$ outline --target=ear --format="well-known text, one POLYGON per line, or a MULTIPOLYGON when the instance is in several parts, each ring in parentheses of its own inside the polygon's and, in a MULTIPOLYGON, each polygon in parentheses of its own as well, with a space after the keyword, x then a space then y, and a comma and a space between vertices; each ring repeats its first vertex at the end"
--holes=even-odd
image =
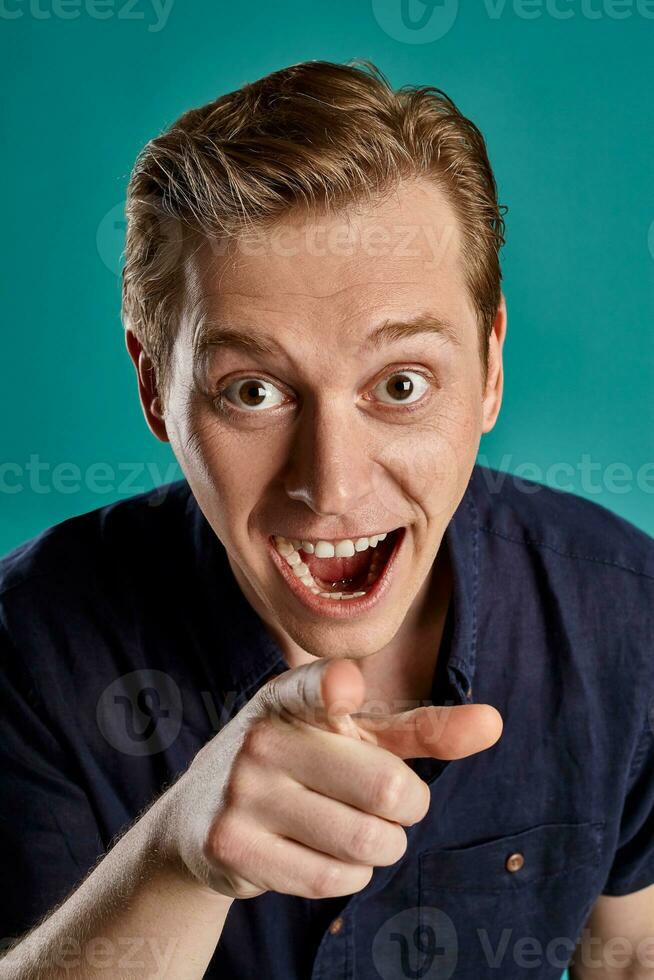
POLYGON ((165 424, 163 410, 163 403, 156 385, 154 368, 150 359, 145 353, 137 337, 130 329, 125 329, 125 344, 136 370, 141 404, 147 425, 156 438, 163 442, 169 441, 165 424))
POLYGON ((504 379, 503 362, 503 346, 506 334, 507 322, 506 300, 502 292, 500 304, 497 311, 489 340, 487 374, 484 393, 482 414, 483 418, 482 432, 487 433, 493 428, 499 414, 502 400, 504 379))

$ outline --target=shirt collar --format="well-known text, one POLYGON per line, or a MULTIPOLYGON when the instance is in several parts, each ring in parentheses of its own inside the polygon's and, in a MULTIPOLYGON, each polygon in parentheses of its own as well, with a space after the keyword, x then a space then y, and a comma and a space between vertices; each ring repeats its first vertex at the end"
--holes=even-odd
POLYGON ((452 603, 453 629, 447 664, 448 676, 455 689, 465 701, 473 700, 472 686, 476 667, 479 584, 479 518, 475 499, 478 474, 476 466, 463 497, 444 534, 452 569, 452 603))
MULTIPOLYGON (((228 563, 224 547, 199 508, 187 482, 188 491, 186 518, 190 530, 193 559, 199 572, 198 578, 209 608, 220 612, 219 634, 215 640, 221 651, 219 669, 222 685, 236 697, 235 708, 246 702, 268 677, 289 669, 282 654, 260 617, 254 612, 241 591, 228 563)), ((475 486, 478 474, 475 466, 470 482, 444 534, 452 569, 452 634, 447 655, 446 669, 449 681, 460 700, 470 702, 473 698, 472 687, 476 664, 479 576, 479 522, 475 498, 475 486)))

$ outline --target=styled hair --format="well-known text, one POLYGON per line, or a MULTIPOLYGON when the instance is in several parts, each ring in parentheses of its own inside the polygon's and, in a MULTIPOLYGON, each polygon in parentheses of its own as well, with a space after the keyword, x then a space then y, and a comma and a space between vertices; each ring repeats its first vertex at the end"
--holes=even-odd
POLYGON ((269 226, 298 206, 317 213, 333 213, 391 191, 403 180, 426 176, 444 193, 460 224, 465 279, 480 330, 480 352, 485 369, 490 332, 501 298, 500 248, 504 243, 504 206, 498 205, 496 185, 482 134, 445 93, 435 87, 406 85, 394 91, 380 70, 368 60, 356 59, 345 64, 316 60, 285 67, 185 114, 141 149, 129 180, 126 208, 127 227, 122 280, 123 325, 132 329, 151 361, 160 393, 165 393, 169 379, 170 357, 179 322, 184 250, 205 240, 236 238, 251 228, 269 226))

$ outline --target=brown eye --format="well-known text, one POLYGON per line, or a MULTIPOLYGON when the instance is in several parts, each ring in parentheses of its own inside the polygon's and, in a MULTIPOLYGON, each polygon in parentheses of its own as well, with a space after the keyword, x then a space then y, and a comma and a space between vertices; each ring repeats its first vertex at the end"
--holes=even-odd
POLYGON ((399 400, 405 400, 412 394, 414 385, 410 378, 405 375, 396 375, 386 382, 386 389, 392 398, 399 400))
POLYGON ((375 387, 374 391, 378 399, 386 404, 401 403, 413 403, 420 399, 429 386, 425 378, 419 373, 415 371, 398 372, 386 378, 375 387))
POLYGON ((248 381, 241 385, 238 392, 238 396, 247 407, 255 407, 261 405, 265 399, 266 393, 264 386, 257 382, 252 382, 248 381))
POLYGON ((278 388, 270 382, 254 378, 248 379, 240 379, 230 385, 224 390, 223 395, 230 403, 243 410, 253 412, 264 410, 283 403, 283 397, 278 388))

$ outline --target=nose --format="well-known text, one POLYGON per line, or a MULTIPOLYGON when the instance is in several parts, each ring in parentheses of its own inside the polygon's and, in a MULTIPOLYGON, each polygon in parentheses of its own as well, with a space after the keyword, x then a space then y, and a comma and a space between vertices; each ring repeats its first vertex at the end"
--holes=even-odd
POLYGON ((355 409, 344 405, 339 407, 333 399, 329 402, 304 404, 298 424, 297 434, 290 451, 289 463, 284 482, 286 493, 293 500, 301 501, 317 514, 336 516, 356 511, 373 491, 371 447, 363 428, 363 421, 356 418, 355 409))

